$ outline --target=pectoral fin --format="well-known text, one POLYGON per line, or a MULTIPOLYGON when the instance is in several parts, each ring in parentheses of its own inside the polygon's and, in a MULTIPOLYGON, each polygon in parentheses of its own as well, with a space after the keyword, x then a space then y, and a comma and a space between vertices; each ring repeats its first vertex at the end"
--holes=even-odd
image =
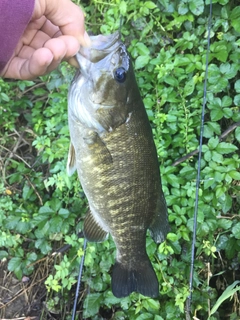
POLYGON ((89 211, 86 216, 85 220, 84 221, 84 227, 83 229, 84 235, 89 242, 100 242, 104 241, 107 237, 108 233, 102 229, 95 219, 91 212, 89 211))
POLYGON ((68 156, 67 167, 67 172, 70 177, 76 170, 76 159, 74 146, 73 146, 71 142, 70 144, 68 156))

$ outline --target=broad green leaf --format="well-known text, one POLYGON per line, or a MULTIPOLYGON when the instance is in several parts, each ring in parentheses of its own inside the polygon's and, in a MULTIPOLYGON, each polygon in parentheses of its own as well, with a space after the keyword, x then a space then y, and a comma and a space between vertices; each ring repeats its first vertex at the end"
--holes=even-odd
POLYGON ((177 87, 179 84, 179 82, 175 77, 171 76, 167 76, 165 77, 164 78, 164 82, 165 82, 170 85, 174 87, 177 87))
POLYGON ((58 213, 58 214, 66 219, 66 217, 67 219, 70 214, 69 210, 67 209, 61 208, 58 213))
POLYGON ((227 79, 231 79, 235 77, 238 71, 238 65, 236 64, 231 64, 227 62, 228 63, 222 64, 220 66, 220 71, 227 79))
POLYGON ((217 145, 216 150, 216 151, 222 154, 228 154, 233 152, 237 150, 238 148, 234 145, 230 143, 222 142, 221 142, 217 145))
POLYGON ((22 221, 20 220, 16 226, 15 229, 16 227, 16 231, 22 234, 25 234, 31 230, 31 223, 27 221, 22 221))
POLYGON ((210 150, 214 150, 217 146, 219 143, 219 139, 217 138, 213 137, 209 139, 208 144, 210 150))
POLYGON ((232 11, 230 15, 230 18, 231 24, 235 30, 239 33, 240 33, 240 26, 239 22, 240 16, 240 6, 236 6, 238 7, 235 7, 232 11))
POLYGON ((22 258, 18 257, 14 257, 9 261, 8 265, 8 269, 9 271, 13 271, 13 272, 20 267, 20 266, 22 262, 22 258))
POLYGON ((61 231, 62 223, 63 222, 62 217, 58 216, 54 217, 53 217, 50 222, 50 228, 49 232, 56 233, 61 231))
POLYGON ((3 259, 8 257, 8 252, 4 250, 0 250, 0 261, 3 260, 3 259))
POLYGON ((185 15, 189 10, 188 5, 189 4, 183 1, 181 1, 178 6, 178 13, 181 15, 185 15))
POLYGON ((138 42, 136 45, 137 50, 138 50, 139 55, 143 56, 148 55, 149 55, 150 52, 148 47, 143 43, 142 42, 138 42))
POLYGON ((187 82, 184 88, 184 96, 188 96, 192 94, 194 90, 195 86, 194 80, 192 78, 191 80, 187 82))
POLYGON ((119 6, 119 10, 121 15, 125 16, 125 15, 127 11, 127 5, 125 1, 121 1, 119 6))
POLYGON ((178 240, 178 236, 176 234, 172 233, 168 233, 167 235, 167 239, 171 241, 175 241, 178 240))
POLYGON ((150 57, 151 56, 146 55, 144 56, 138 56, 136 60, 135 61, 135 69, 137 69, 135 70, 140 69, 144 67, 149 63, 150 57))
POLYGON ((49 207, 45 206, 44 206, 39 209, 39 214, 51 214, 55 212, 49 207))
POLYGON ((238 94, 234 96, 234 104, 239 107, 240 105, 240 94, 238 94))
POLYGON ((100 303, 102 299, 102 297, 101 293, 92 293, 87 295, 84 301, 84 309, 85 307, 84 317, 92 317, 99 313, 98 312, 100 307, 100 303))
POLYGON ((49 253, 50 252, 52 248, 51 247, 45 239, 37 239, 39 240, 35 241, 35 247, 38 249, 40 249, 41 253, 45 255, 49 253))
POLYGON ((160 304, 158 300, 151 299, 147 299, 148 308, 149 306, 151 309, 158 310, 160 309, 160 304))
POLYGON ((222 107, 228 107, 232 105, 232 98, 228 96, 224 96, 222 99, 222 107))
POLYGON ((240 127, 237 127, 235 130, 235 135, 236 139, 240 142, 240 127))
POLYGON ((240 172, 236 171, 230 171, 228 174, 235 180, 240 180, 240 172))
POLYGON ((237 93, 240 93, 240 79, 236 81, 234 85, 234 87, 237 93))
POLYGON ((9 102, 10 100, 9 96, 3 92, 1 92, 0 95, 0 102, 2 100, 6 102, 9 102))
POLYGON ((232 227, 232 232, 236 239, 240 239, 240 223, 239 221, 236 225, 234 225, 233 229, 232 227))
POLYGON ((144 4, 144 6, 148 8, 149 9, 153 9, 157 7, 157 6, 154 2, 150 1, 145 1, 144 4))
POLYGON ((193 0, 189 3, 189 7, 191 11, 194 15, 199 15, 203 13, 204 8, 204 4, 203 0, 193 0))
POLYGON ((218 108, 211 110, 210 114, 211 116, 211 120, 213 121, 217 121, 223 118, 223 110, 219 108, 218 108))
MULTIPOLYGON (((233 222, 231 220, 227 219, 219 219, 218 224, 219 227, 225 230, 230 229, 232 225, 233 222)), ((227 241, 228 237, 227 236, 225 240, 227 241)))

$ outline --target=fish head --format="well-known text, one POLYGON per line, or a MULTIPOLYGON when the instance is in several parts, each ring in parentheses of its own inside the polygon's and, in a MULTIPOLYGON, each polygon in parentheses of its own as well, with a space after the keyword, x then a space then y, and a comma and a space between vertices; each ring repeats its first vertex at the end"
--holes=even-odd
POLYGON ((130 59, 125 46, 120 39, 119 32, 106 36, 100 35, 91 37, 91 47, 82 47, 76 56, 79 65, 79 69, 73 81, 69 94, 69 107, 75 110, 76 116, 78 113, 81 122, 87 124, 88 127, 93 127, 99 131, 109 130, 123 122, 128 118, 129 110, 129 93, 131 88, 134 75, 130 59))

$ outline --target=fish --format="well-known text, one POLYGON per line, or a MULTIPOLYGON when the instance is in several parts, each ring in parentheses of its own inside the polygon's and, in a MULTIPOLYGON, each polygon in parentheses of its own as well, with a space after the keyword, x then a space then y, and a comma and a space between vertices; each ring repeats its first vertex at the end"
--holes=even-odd
POLYGON ((71 141, 69 151, 67 169, 69 176, 77 170, 80 182, 89 204, 89 210, 84 220, 83 227, 83 232, 86 239, 91 242, 100 242, 105 240, 110 234, 116 246, 116 260, 112 270, 112 293, 119 298, 125 297, 134 292, 153 298, 159 296, 159 285, 157 277, 146 251, 146 234, 148 229, 156 244, 164 241, 169 230, 167 207, 162 189, 158 159, 151 128, 135 77, 132 62, 120 35, 118 32, 108 35, 91 36, 91 47, 81 47, 76 56, 79 67, 69 89, 68 98, 68 118, 71 141))

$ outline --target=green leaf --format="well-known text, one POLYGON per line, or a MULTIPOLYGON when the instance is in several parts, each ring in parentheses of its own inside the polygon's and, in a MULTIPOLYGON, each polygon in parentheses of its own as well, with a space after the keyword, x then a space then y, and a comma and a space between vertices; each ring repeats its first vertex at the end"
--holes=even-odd
POLYGON ((62 223, 63 222, 62 217, 58 216, 57 216, 53 218, 52 218, 50 222, 50 232, 57 233, 61 231, 62 223))
POLYGON ((6 102, 9 102, 10 100, 9 96, 3 92, 0 93, 0 99, 1 97, 0 102, 2 100, 6 102))
POLYGON ((217 146, 219 144, 219 140, 220 139, 216 138, 213 137, 209 139, 208 144, 210 150, 214 150, 217 146))
POLYGON ((239 33, 240 33, 240 26, 239 22, 240 16, 240 6, 236 6, 238 7, 235 7, 232 11, 230 15, 231 24, 235 30, 239 33))
POLYGON ((84 299, 84 317, 92 317, 99 313, 98 312, 100 307, 100 304, 103 298, 102 299, 102 294, 98 293, 87 294, 85 301, 84 299))
POLYGON ((178 6, 178 13, 181 15, 185 15, 189 10, 188 5, 189 4, 183 1, 181 1, 178 6))
POLYGON ((235 180, 240 180, 240 172, 236 171, 231 171, 227 173, 231 176, 229 177, 233 178, 235 180))
POLYGON ((240 239, 240 222, 238 223, 232 228, 232 232, 236 239, 240 239))
POLYGON ((70 213, 68 209, 61 208, 58 213, 59 215, 65 218, 65 219, 69 217, 70 213))
POLYGON ((240 142, 240 127, 237 127, 235 130, 235 136, 238 142, 240 142))
POLYGON ((222 100, 222 107, 228 107, 232 105, 232 98, 228 96, 224 96, 222 100))
POLYGON ((177 87, 179 84, 178 80, 174 77, 172 76, 168 76, 164 77, 164 82, 165 82, 173 87, 177 87))
POLYGON ((238 94, 234 96, 234 103, 236 106, 240 106, 240 94, 238 94))
POLYGON ((236 81, 234 85, 234 87, 237 93, 240 93, 240 79, 236 81))
POLYGON ((37 239, 39 240, 35 241, 35 246, 36 248, 41 250, 41 253, 45 255, 49 253, 50 252, 52 248, 51 247, 45 239, 37 239))
POLYGON ((0 250, 0 261, 3 260, 3 259, 8 257, 8 252, 4 250, 0 250))
POLYGON ((138 56, 136 60, 135 61, 135 69, 137 69, 135 70, 140 69, 144 67, 149 63, 150 57, 151 56, 146 55, 144 56, 138 56))
POLYGON ((211 116, 211 120, 213 121, 217 121, 223 118, 223 110, 219 108, 217 109, 218 108, 211 110, 210 114, 211 116))
POLYGON ((143 43, 142 42, 138 42, 136 45, 136 47, 140 56, 150 55, 149 54, 150 52, 148 47, 143 43))
POLYGON ((50 215, 55 212, 51 209, 51 208, 47 206, 44 206, 39 209, 39 214, 48 214, 50 215))
POLYGON ((24 234, 28 233, 31 229, 31 223, 27 221, 19 221, 17 225, 16 226, 16 231, 22 234, 24 234))
POLYGON ((222 142, 221 142, 217 145, 216 150, 216 151, 222 154, 228 154, 233 152, 237 150, 238 148, 234 145, 230 143, 222 142))
POLYGON ((192 78, 191 80, 187 82, 184 88, 184 96, 188 96, 192 94, 194 90, 195 86, 194 80, 192 78))
POLYGON ((191 11, 194 15, 199 15, 203 13, 204 9, 204 1, 202 0, 192 0, 189 5, 189 7, 191 11))
POLYGON ((171 241, 173 241, 173 242, 178 240, 178 236, 176 234, 172 233, 168 233, 167 235, 167 239, 171 241))
POLYGON ((145 1, 144 4, 144 6, 148 8, 149 9, 153 9, 157 7, 157 6, 154 2, 150 1, 145 1))
POLYGON ((8 270, 11 271, 15 271, 17 268, 18 270, 22 262, 22 258, 20 257, 14 257, 9 261, 8 266, 8 270))
MULTIPOLYGON (((227 230, 231 228, 233 222, 231 220, 227 219, 219 219, 218 226, 219 227, 225 230, 227 230)), ((226 236, 226 240, 228 239, 226 236)))
POLYGON ((158 300, 151 299, 147 299, 147 303, 150 308, 155 310, 159 310, 160 308, 160 304, 158 300))
POLYGON ((125 16, 125 15, 127 11, 127 5, 125 1, 121 1, 119 6, 120 14, 124 16, 125 16))
POLYGON ((139 316, 134 319, 136 320, 147 320, 152 319, 152 314, 148 313, 143 313, 145 314, 142 314, 139 316))

